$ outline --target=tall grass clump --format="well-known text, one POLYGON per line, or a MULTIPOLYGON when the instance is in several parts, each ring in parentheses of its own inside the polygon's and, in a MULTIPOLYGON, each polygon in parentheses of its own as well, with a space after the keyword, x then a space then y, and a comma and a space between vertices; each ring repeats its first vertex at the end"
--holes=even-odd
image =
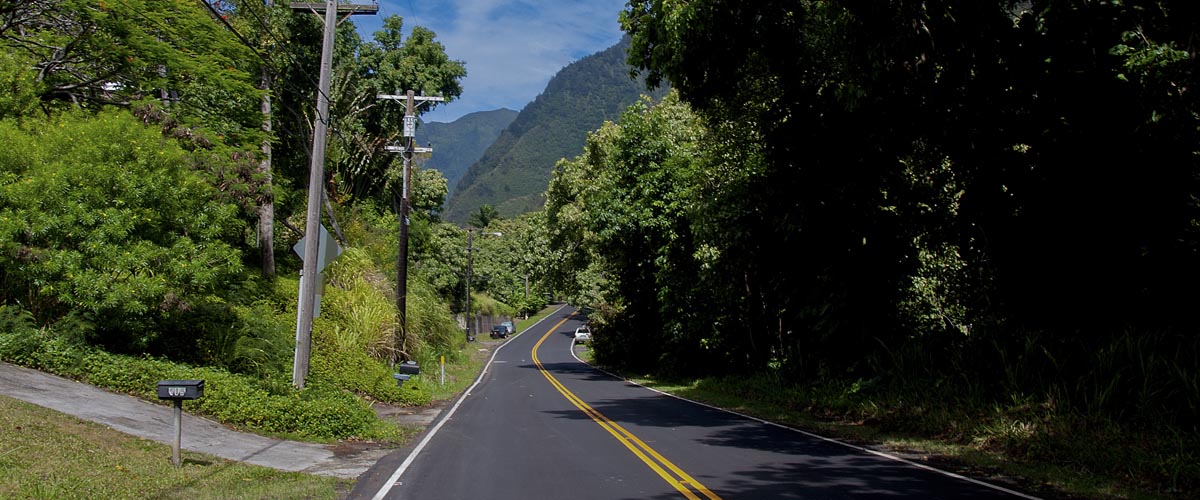
POLYGON ((349 390, 375 400, 406 405, 420 405, 428 403, 430 397, 415 384, 397 385, 390 365, 395 359, 412 357, 396 348, 397 321, 394 303, 387 293, 388 281, 378 271, 365 251, 359 248, 349 247, 326 271, 328 281, 322 301, 321 316, 315 319, 313 328, 312 377, 349 390))
MULTIPOLYGON (((445 355, 448 360, 456 360, 461 356, 460 349, 465 339, 453 319, 449 304, 439 295, 436 287, 426 281, 418 270, 422 264, 415 261, 409 269, 406 303, 406 327, 395 347, 400 358, 416 360, 424 364, 445 355)), ((373 269, 373 278, 368 281, 386 295, 390 306, 394 311, 397 249, 398 243, 395 214, 369 200, 357 201, 351 209, 352 215, 345 225, 345 234, 353 246, 361 250, 356 257, 359 262, 355 265, 359 270, 373 269)), ((410 232, 410 259, 419 259, 419 247, 433 245, 429 240, 433 238, 428 221, 415 217, 410 232)))
POLYGON ((396 353, 394 339, 397 332, 397 319, 394 298, 389 293, 392 283, 376 269, 368 254, 362 248, 349 247, 326 271, 328 282, 321 315, 329 320, 334 331, 331 337, 339 350, 362 349, 373 358, 382 360, 393 359, 406 353, 396 353))
POLYGON ((419 281, 409 283, 407 305, 408 314, 404 348, 413 352, 422 364, 429 366, 440 356, 444 356, 449 360, 457 360, 461 355, 461 347, 466 340, 459 327, 454 320, 447 304, 440 299, 432 287, 419 281))

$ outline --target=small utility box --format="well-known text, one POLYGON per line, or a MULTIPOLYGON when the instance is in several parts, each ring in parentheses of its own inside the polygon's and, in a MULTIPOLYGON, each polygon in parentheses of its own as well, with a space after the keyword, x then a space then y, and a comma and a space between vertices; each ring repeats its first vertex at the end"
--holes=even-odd
POLYGON ((157 397, 162 400, 169 400, 174 402, 174 436, 172 458, 172 462, 175 467, 179 467, 181 463, 182 408, 182 401, 187 400, 194 400, 203 396, 204 380, 164 380, 157 383, 157 397))
POLYGON ((397 372, 392 376, 398 381, 398 385, 402 386, 405 381, 409 380, 411 376, 419 374, 419 365, 414 361, 407 361, 397 365, 398 374, 397 372))

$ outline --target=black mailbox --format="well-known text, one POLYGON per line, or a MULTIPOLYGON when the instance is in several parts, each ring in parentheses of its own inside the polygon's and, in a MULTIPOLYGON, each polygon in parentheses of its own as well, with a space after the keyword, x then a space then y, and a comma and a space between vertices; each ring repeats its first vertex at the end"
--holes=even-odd
POLYGON ((414 361, 407 361, 397 365, 398 373, 396 373, 392 376, 398 381, 398 385, 403 385, 404 381, 410 380, 411 376, 419 374, 419 365, 414 361))
POLYGON ((399 374, 414 375, 419 375, 419 365, 414 361, 407 361, 398 365, 399 374))
POLYGON ((168 400, 192 400, 197 399, 203 396, 204 384, 204 380, 164 380, 157 383, 157 395, 159 399, 168 400))

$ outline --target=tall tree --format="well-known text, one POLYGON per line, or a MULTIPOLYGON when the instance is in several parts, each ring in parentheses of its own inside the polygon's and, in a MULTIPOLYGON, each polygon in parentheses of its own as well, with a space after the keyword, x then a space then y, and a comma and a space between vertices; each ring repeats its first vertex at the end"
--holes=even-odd
POLYGON ((5 47, 29 57, 36 67, 42 104, 46 110, 75 106, 95 109, 104 105, 132 106, 135 102, 160 99, 164 92, 172 96, 167 102, 174 120, 191 127, 207 129, 211 139, 234 145, 257 142, 260 133, 254 103, 260 95, 246 71, 246 63, 254 54, 214 23, 202 5, 186 0, 104 2, 35 0, 28 2, 6 2, 0 9, 6 22, 0 28, 0 37, 5 47))
MULTIPOLYGON (((382 101, 375 97, 380 94, 401 94, 411 89, 419 95, 440 95, 450 103, 462 93, 460 81, 467 74, 463 62, 452 60, 447 56, 443 45, 435 40, 435 32, 416 25, 406 39, 402 36, 403 20, 398 15, 384 18, 383 28, 373 34, 373 41, 363 42, 349 22, 339 28, 335 57, 335 71, 332 94, 331 111, 339 138, 331 143, 332 169, 340 195, 360 199, 400 190, 399 162, 394 155, 385 152, 385 146, 397 144, 403 130, 404 102, 382 101), (391 174, 385 173, 390 169, 398 171, 391 174)), ((417 115, 433 110, 437 102, 428 102, 414 110, 417 115)))
POLYGON ((251 62, 258 64, 259 88, 262 92, 260 108, 262 116, 261 126, 264 135, 260 142, 261 157, 255 175, 261 179, 262 184, 255 199, 258 219, 257 235, 262 273, 266 276, 275 276, 274 238, 275 232, 275 209, 272 160, 272 86, 275 76, 288 61, 285 57, 279 57, 283 40, 287 40, 286 25, 281 21, 288 12, 274 6, 272 0, 206 0, 206 4, 214 15, 248 47, 255 52, 259 60, 251 62))
POLYGON ((597 342, 597 357, 604 362, 626 364, 638 370, 650 369, 660 352, 690 345, 680 314, 699 306, 689 300, 696 287, 695 243, 692 237, 689 216, 698 206, 695 182, 704 176, 697 173, 700 141, 704 134, 697 119, 670 93, 659 106, 650 107, 647 99, 626 111, 618 124, 609 123, 589 137, 584 153, 572 161, 559 162, 547 193, 546 217, 550 246, 564 252, 558 262, 560 277, 570 277, 560 284, 580 298, 596 293, 593 303, 611 312, 597 321, 608 324, 597 342), (661 346, 650 351, 640 348, 647 345, 661 346), (591 276, 599 277, 597 281, 580 280, 591 276))
POLYGON ((477 228, 487 228, 494 221, 502 219, 498 212, 493 206, 484 204, 471 213, 468 224, 477 228))
POLYGON ((986 2, 698 1, 631 1, 621 20, 633 39, 630 63, 649 72, 649 82, 668 81, 708 122, 735 149, 761 148, 762 160, 729 200, 736 209, 723 238, 711 240, 735 261, 723 290, 746 301, 744 324, 779 332, 778 360, 798 371, 869 370, 860 346, 891 345, 911 338, 934 337, 954 345, 971 336, 1021 328, 1053 330, 1065 339, 1092 339, 1126 325, 1136 328, 1174 328, 1197 323, 1186 307, 1200 298, 1184 285, 1200 277, 1194 253, 1199 136, 1196 61, 1197 6, 1192 2, 990 1, 986 2), (782 269, 767 263, 792 262, 782 269))

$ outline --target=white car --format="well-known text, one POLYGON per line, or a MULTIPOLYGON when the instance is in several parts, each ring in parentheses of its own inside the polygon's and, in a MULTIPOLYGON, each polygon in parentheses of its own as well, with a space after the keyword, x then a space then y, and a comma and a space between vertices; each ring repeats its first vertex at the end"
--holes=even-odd
POLYGON ((591 333, 590 329, 586 325, 582 325, 575 330, 574 337, 574 343, 579 343, 589 341, 591 340, 591 333))

